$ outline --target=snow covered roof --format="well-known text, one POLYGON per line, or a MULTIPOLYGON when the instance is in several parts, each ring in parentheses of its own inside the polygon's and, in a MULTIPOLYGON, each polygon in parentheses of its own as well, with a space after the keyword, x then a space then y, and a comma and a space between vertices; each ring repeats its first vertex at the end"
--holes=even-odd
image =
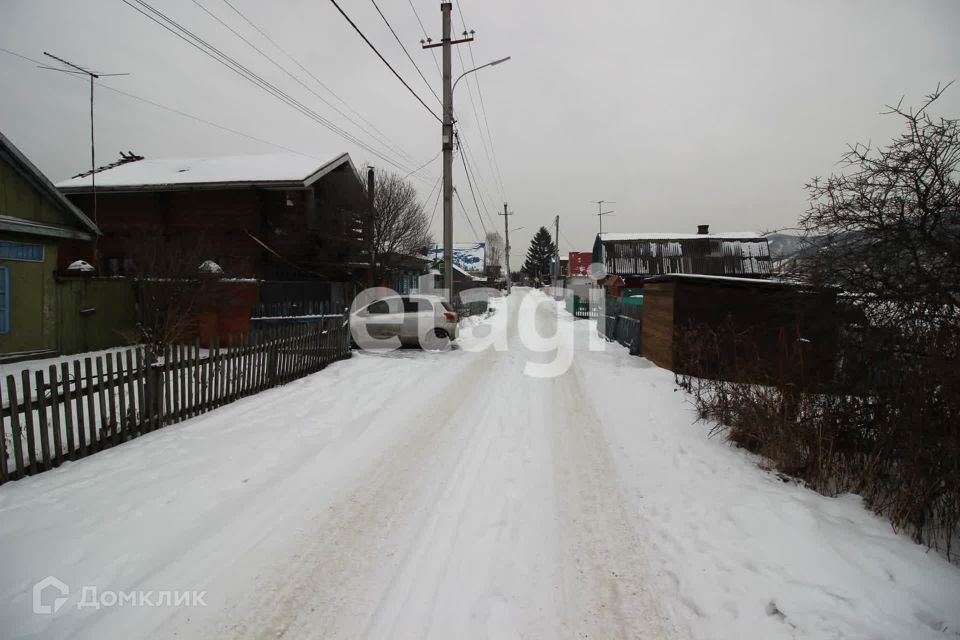
POLYGON ((705 239, 750 240, 764 240, 764 236, 758 233, 746 231, 742 232, 732 232, 701 234, 693 233, 626 233, 610 232, 597 234, 601 241, 641 241, 705 239))
MULTIPOLYGON (((348 153, 325 159, 293 153, 276 153, 271 154, 193 158, 147 159, 125 163, 99 171, 95 175, 96 189, 101 190, 152 189, 185 185, 190 186, 237 185, 308 186, 331 171, 345 164, 354 167, 348 153)), ((58 182, 55 186, 65 192, 87 191, 91 189, 91 175, 87 175, 58 182)))

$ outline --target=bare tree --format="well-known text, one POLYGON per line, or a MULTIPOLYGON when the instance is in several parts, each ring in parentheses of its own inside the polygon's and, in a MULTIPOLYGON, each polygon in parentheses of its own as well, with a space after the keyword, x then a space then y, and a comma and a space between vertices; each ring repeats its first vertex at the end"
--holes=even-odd
POLYGON ((807 186, 812 204, 800 223, 808 237, 816 237, 818 249, 805 265, 814 282, 835 285, 847 292, 859 295, 876 320, 903 330, 957 321, 960 304, 960 120, 932 116, 929 109, 949 85, 929 93, 919 110, 905 109, 900 102, 886 113, 903 119, 906 131, 887 146, 876 149, 860 143, 851 147, 842 158, 843 171, 824 179, 817 178, 807 186))
POLYGON ((486 242, 485 253, 485 258, 486 266, 502 266, 504 255, 504 244, 502 236, 497 231, 488 231, 485 238, 486 242))
POLYGON ((392 269, 391 260, 400 254, 418 254, 434 242, 430 233, 430 222, 412 184, 395 173, 379 172, 376 177, 374 203, 373 234, 373 248, 374 280, 378 283, 384 282, 392 269))
POLYGON ((165 346, 194 336, 198 333, 200 313, 205 309, 216 308, 221 293, 217 283, 223 273, 221 267, 212 260, 200 237, 178 243, 159 238, 143 238, 137 245, 137 251, 130 266, 130 275, 134 280, 137 296, 137 325, 129 339, 133 342, 145 345, 149 361, 154 361, 162 355, 165 346))

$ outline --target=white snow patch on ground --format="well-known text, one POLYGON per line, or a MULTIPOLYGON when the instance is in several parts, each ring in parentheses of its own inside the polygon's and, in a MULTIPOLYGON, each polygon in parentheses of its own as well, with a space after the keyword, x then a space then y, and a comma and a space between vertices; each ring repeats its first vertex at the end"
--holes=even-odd
POLYGON ((573 320, 540 293, 535 325, 573 343, 573 365, 559 378, 534 378, 522 374, 528 364, 553 358, 526 346, 514 323, 524 290, 520 289, 486 321, 464 327, 461 348, 438 354, 407 350, 384 354, 361 354, 313 375, 51 471, 0 487, 0 627, 3 637, 354 638, 950 638, 960 629, 960 570, 898 535, 853 498, 831 499, 780 481, 719 439, 710 439, 668 373, 610 343, 602 353, 587 350, 593 323, 573 320), (205 607, 144 607, 76 608, 84 584, 111 591, 207 591, 205 607), (66 605, 55 615, 31 613, 31 585, 52 574, 72 587, 66 605), (495 327, 505 327, 510 350, 471 352, 495 327))

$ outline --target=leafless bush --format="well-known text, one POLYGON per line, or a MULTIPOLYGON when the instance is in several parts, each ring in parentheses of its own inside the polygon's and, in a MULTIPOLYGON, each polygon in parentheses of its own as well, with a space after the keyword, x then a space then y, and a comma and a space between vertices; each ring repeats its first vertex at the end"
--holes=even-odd
POLYGON ((199 316, 202 308, 215 308, 222 293, 217 284, 221 274, 209 271, 210 263, 202 271, 201 266, 211 258, 201 237, 174 243, 164 238, 144 239, 132 261, 132 271, 137 297, 137 324, 132 335, 128 336, 131 341, 146 346, 148 359, 154 360, 162 355, 165 346, 194 336, 198 333, 199 316))
POLYGON ((905 360, 885 350, 860 351, 860 343, 845 346, 858 352, 859 364, 882 374, 869 379, 839 375, 829 381, 809 379, 803 368, 801 344, 785 338, 776 359, 787 364, 771 376, 768 356, 763 358, 747 336, 738 335, 729 327, 713 328, 702 326, 685 331, 678 348, 687 373, 678 375, 678 382, 691 393, 700 419, 715 423, 714 430, 738 445, 765 457, 776 470, 799 479, 826 496, 849 492, 860 494, 871 509, 889 517, 895 528, 907 531, 916 541, 940 549, 957 561, 956 545, 960 542, 960 371, 956 355, 960 346, 960 332, 939 331, 930 336, 925 356, 905 360), (738 355, 718 377, 716 354, 729 352, 732 344, 738 355), (763 379, 764 384, 744 381, 763 379))

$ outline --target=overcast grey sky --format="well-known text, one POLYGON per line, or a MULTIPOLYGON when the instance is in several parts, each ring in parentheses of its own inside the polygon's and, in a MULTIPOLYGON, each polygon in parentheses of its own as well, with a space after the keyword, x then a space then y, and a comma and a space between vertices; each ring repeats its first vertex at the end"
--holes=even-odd
MULTIPOLYGON (((960 4, 957 0, 635 1, 462 0, 454 10, 454 31, 463 31, 459 10, 477 37, 471 49, 461 46, 466 68, 508 55, 514 59, 478 74, 492 141, 491 153, 479 109, 478 86, 462 81, 454 104, 477 174, 480 205, 501 230, 503 195, 516 215, 513 253, 518 260, 537 227, 561 216, 561 251, 590 249, 597 226, 595 199, 616 201, 603 227, 611 231, 693 231, 697 223, 710 223, 715 231, 766 230, 793 225, 807 204, 803 184, 812 176, 829 173, 848 142, 889 140, 900 124, 879 111, 901 96, 916 105, 938 83, 960 77, 960 4), (504 193, 492 165, 496 157, 504 193)), ((324 157, 348 150, 357 164, 391 165, 270 97, 118 0, 1 0, 0 47, 40 60, 44 49, 103 72, 129 72, 131 76, 103 79, 104 84, 275 144, 324 157)), ((383 154, 411 169, 435 157, 440 147, 440 126, 383 65, 327 0, 230 1, 398 148, 383 154)), ((35 68, 35 64, 0 52, 0 129, 56 181, 88 168, 88 87, 75 78, 35 68)), ((154 158, 273 152, 277 149, 111 92, 97 89, 97 160, 110 161, 127 149, 154 158)), ((300 71, 221 0, 148 0, 151 4, 370 145, 381 147, 196 6, 204 5, 359 123, 358 117, 300 71)), ((439 106, 368 0, 337 1, 421 97, 439 114, 439 106)), ((418 46, 423 35, 409 0, 378 0, 379 5, 438 94, 439 74, 431 54, 418 46)), ((440 0, 411 0, 432 38, 440 38, 440 0)), ((454 181, 478 233, 482 234, 462 167, 454 181)), ((944 96, 936 112, 960 117, 960 82, 944 96)), ((441 171, 437 159, 416 183, 426 199, 441 171)), ((474 240, 455 199, 455 240, 474 240)), ((440 238, 439 211, 433 227, 440 238)))

